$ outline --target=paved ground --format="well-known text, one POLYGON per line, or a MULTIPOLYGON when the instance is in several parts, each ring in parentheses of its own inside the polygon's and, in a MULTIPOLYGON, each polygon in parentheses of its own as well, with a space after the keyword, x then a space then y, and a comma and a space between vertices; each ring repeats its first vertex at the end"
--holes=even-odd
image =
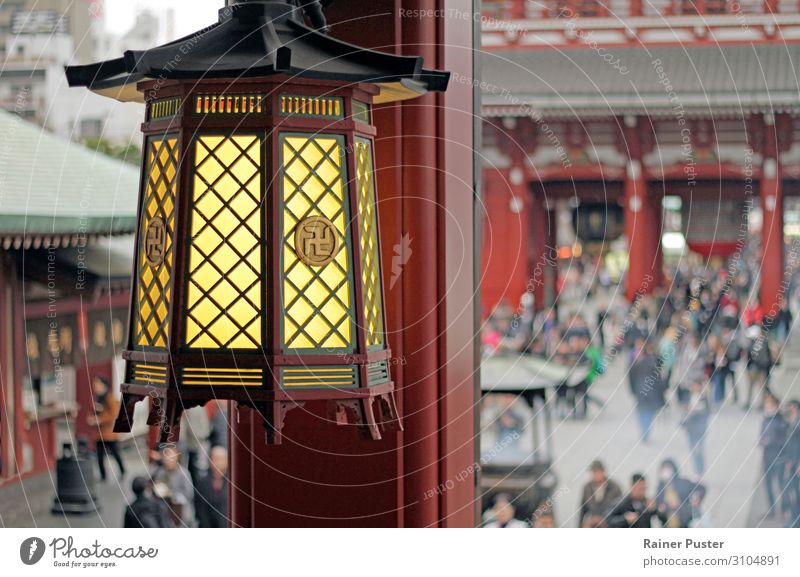
MULTIPOLYGON (((665 458, 672 458, 690 472, 688 444, 684 432, 679 426, 680 416, 676 410, 667 411, 657 421, 650 444, 646 446, 640 444, 633 402, 629 393, 624 363, 618 358, 592 391, 607 402, 601 413, 595 407, 587 421, 555 421, 553 431, 556 460, 554 467, 561 481, 555 504, 558 523, 562 526, 577 526, 576 514, 581 488, 588 478, 587 467, 594 458, 601 458, 606 464, 612 477, 626 487, 632 472, 643 471, 653 481, 650 491, 654 491, 658 465, 665 458)), ((707 447, 708 472, 704 481, 708 489, 707 505, 717 526, 726 527, 776 526, 763 520, 766 509, 766 499, 761 482, 761 456, 756 444, 761 415, 728 403, 715 414, 710 425, 707 447)), ((133 445, 124 450, 129 474, 122 480, 112 477, 97 490, 102 509, 99 515, 65 517, 49 513, 54 493, 55 477, 48 474, 36 477, 0 492, 0 527, 121 527, 123 511, 130 494, 130 479, 145 472, 145 455, 141 446, 133 445)), ((782 366, 774 374, 773 389, 783 399, 800 398, 800 328, 784 351, 782 366)), ((743 375, 739 381, 743 387, 747 381, 743 375)))
MULTIPOLYGON (((685 431, 679 425, 680 415, 677 409, 668 410, 659 417, 649 444, 640 444, 634 404, 629 392, 625 364, 622 359, 616 359, 605 376, 595 385, 594 394, 606 400, 606 407, 600 413, 595 406, 588 420, 582 422, 569 420, 555 421, 553 436, 556 456, 555 469, 561 481, 555 504, 558 524, 562 526, 577 526, 576 517, 582 486, 588 479, 587 467, 593 459, 600 458, 605 462, 611 476, 626 488, 633 472, 644 472, 651 481, 651 492, 655 492, 659 464, 666 458, 673 458, 688 474, 692 471, 685 431)), ((763 520, 767 507, 765 494, 761 482, 761 455, 756 443, 761 417, 756 411, 747 412, 729 401, 711 419, 706 447, 707 471, 704 481, 707 488, 706 508, 711 511, 714 525, 722 527, 778 526, 763 520)), ((797 377, 800 364, 800 330, 796 330, 784 354, 784 361, 774 374, 772 389, 783 399, 800 398, 800 384, 797 377)), ((738 381, 743 391, 746 385, 746 375, 740 375, 738 381)))
POLYGON ((124 450, 123 455, 127 469, 125 478, 118 477, 115 463, 109 463, 110 473, 105 483, 98 482, 96 492, 101 509, 99 514, 83 515, 53 515, 51 511, 56 483, 55 472, 37 476, 26 480, 2 491, 0 495, 0 527, 84 528, 121 527, 125 508, 130 496, 130 482, 136 476, 146 473, 146 455, 142 446, 132 444, 124 450))

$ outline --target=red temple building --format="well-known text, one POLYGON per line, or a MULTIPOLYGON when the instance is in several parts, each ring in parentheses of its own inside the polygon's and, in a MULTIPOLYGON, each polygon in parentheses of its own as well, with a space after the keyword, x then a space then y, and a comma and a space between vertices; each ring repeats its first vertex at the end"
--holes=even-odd
MULTIPOLYGON (((480 94, 470 83, 451 83, 446 93, 430 93, 411 101, 376 106, 373 112, 382 257, 387 269, 385 306, 396 401, 404 429, 384 435, 381 441, 364 442, 348 427, 330 427, 324 403, 309 402, 286 423, 281 446, 266 446, 262 421, 250 408, 231 411, 231 524, 238 527, 289 526, 447 527, 476 525, 479 517, 479 501, 476 497, 477 423, 479 342, 476 337, 479 171, 475 160, 480 124, 476 116, 480 94)), ((7 289, 0 299, 0 350, 4 375, 2 403, 3 483, 52 467, 57 428, 42 410, 23 411, 27 375, 24 320, 47 319, 47 278, 27 267, 35 250, 46 269, 46 251, 53 245, 68 265, 81 245, 81 194, 90 191, 88 221, 107 266, 110 258, 103 238, 129 234, 135 229, 137 175, 116 176, 70 167, 75 187, 43 181, 34 206, 43 212, 35 230, 31 222, 32 211, 14 213, 13 228, 0 230, 8 250, 3 253, 2 283, 7 289), (21 315, 16 311, 35 300, 37 316, 21 315), (48 232, 55 224, 64 225, 55 241, 48 232), (19 456, 28 452, 34 465, 22 465, 19 456), (63 201, 53 204, 51 197, 60 190, 63 201), (93 184, 83 182, 91 172, 93 184)), ((422 56, 427 67, 476 78, 480 30, 472 16, 476 7, 471 1, 376 0, 370 3, 336 2, 326 10, 331 37, 398 55, 422 56), (441 17, 449 9, 467 17, 441 17)), ((92 356, 93 312, 109 321, 108 334, 113 334, 114 310, 126 311, 131 299, 119 278, 96 275, 86 292, 75 291, 69 281, 73 274, 68 268, 58 314, 74 323, 76 395, 88 399, 89 376, 101 365, 111 372, 115 363, 114 348, 92 356)), ((58 176, 63 152, 45 161, 42 156, 15 160, 22 175, 58 176)), ((25 136, 35 143, 39 135, 25 136)))
POLYGON ((558 206, 574 207, 577 239, 600 250, 621 239, 628 256, 626 296, 653 292, 662 282, 662 241, 664 197, 680 197, 687 248, 706 256, 730 256, 742 245, 751 208, 759 207, 762 215, 760 290, 761 304, 767 312, 779 301, 784 274, 784 199, 799 194, 800 157, 797 64, 800 53, 800 3, 780 0, 654 0, 545 0, 541 2, 484 1, 482 75, 485 165, 483 171, 485 212, 482 307, 486 315, 504 299, 514 307, 525 291, 533 293, 536 309, 552 303, 557 290, 558 206))
MULTIPOLYGON (((132 246, 139 175, 135 167, 59 138, 5 111, 0 114, 0 167, 2 178, 0 185, 0 386, 0 489, 53 469, 61 444, 82 436, 94 440, 86 419, 94 407, 90 381, 96 374, 118 384, 118 365, 128 313, 132 246)), ((49 495, 46 502, 29 504, 32 510, 50 506, 49 495)), ((6 505, 14 505, 6 494, 6 505)))
MULTIPOLYGON (((780 297, 783 278, 785 198, 800 194, 800 144, 796 136, 800 106, 797 63, 800 56, 800 6, 796 1, 566 1, 483 1, 483 18, 475 18, 476 3, 468 1, 376 0, 370 3, 337 2, 326 11, 332 37, 391 53, 423 56, 426 66, 453 73, 448 91, 374 108, 378 208, 388 287, 385 303, 402 430, 366 444, 346 429, 325 425, 325 405, 309 403, 287 422, 282 446, 265 446, 259 417, 247 408, 231 411, 231 517, 233 526, 470 526, 477 523, 478 342, 475 319, 504 299, 515 305, 527 291, 541 309, 557 296, 558 261, 564 259, 558 239, 564 206, 575 208, 576 236, 585 245, 625 244, 627 296, 654 291, 662 282, 662 226, 665 197, 682 199, 687 247, 703 255, 731 255, 741 244, 741 226, 754 205, 762 212, 761 301, 768 311, 780 297)), ((0 297, 0 353, 4 359, 1 415, 14 415, 2 425, 4 479, 53 464, 30 447, 55 443, 45 411, 25 412, 25 379, 34 380, 26 359, 23 319, 47 319, 47 248, 56 244, 63 264, 76 266, 81 228, 80 195, 88 187, 79 181, 66 204, 41 203, 40 229, 20 212, 2 232, 4 293, 0 297), (16 308, 36 301, 38 318, 16 315, 16 308), (72 217, 55 237, 49 229, 66 217, 72 217), (21 470, 19 455, 33 454, 21 470), (38 253, 38 269, 26 265, 38 253)), ((91 356, 94 331, 93 310, 109 321, 108 333, 114 335, 115 309, 125 310, 130 301, 120 278, 96 275, 88 293, 64 289, 58 314, 74 316, 75 350, 98 363, 81 360, 75 372, 77 394, 84 394, 94 366, 113 367, 113 347, 91 356)), ((102 192, 93 186, 89 228, 98 238, 126 234, 135 228, 136 174, 130 186, 106 175, 102 192)), ((25 174, 46 175, 50 165, 27 168, 25 174)), ((56 186, 43 184, 40 194, 55 195, 56 186)))

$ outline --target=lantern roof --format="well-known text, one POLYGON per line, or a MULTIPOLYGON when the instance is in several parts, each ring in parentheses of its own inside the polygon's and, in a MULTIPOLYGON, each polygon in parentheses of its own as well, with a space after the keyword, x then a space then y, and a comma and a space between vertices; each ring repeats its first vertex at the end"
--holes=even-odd
POLYGON ((308 79, 372 83, 380 87, 380 92, 375 98, 376 104, 417 97, 429 91, 445 91, 449 80, 449 72, 424 69, 422 57, 396 55, 364 48, 338 40, 304 24, 302 9, 289 3, 264 1, 234 4, 220 10, 218 23, 178 40, 144 51, 125 51, 124 57, 88 65, 66 67, 69 86, 83 86, 103 95, 122 101, 143 101, 143 95, 135 88, 138 82, 144 80, 197 80, 219 78, 243 78, 262 77, 281 74, 308 79))

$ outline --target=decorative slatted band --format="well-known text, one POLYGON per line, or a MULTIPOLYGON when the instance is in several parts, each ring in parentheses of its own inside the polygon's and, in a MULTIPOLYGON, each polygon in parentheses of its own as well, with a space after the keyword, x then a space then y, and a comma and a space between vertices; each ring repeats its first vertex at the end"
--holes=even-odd
POLYGON ((344 117, 344 109, 342 99, 337 97, 297 96, 299 95, 281 95, 280 100, 280 111, 283 116, 298 116, 307 117, 340 119, 344 117))
POLYGON ((253 94, 234 94, 230 95, 200 95, 195 97, 195 113, 200 114, 247 114, 260 113, 264 110, 265 96, 253 94))
POLYGON ((282 368, 280 381, 283 388, 354 388, 358 386, 358 377, 355 368, 351 366, 344 367, 340 366, 321 366, 310 368, 282 368))
POLYGON ((262 369, 242 369, 194 368, 187 367, 181 370, 181 378, 180 385, 185 386, 230 387, 245 387, 261 386, 264 382, 264 374, 262 369))
POLYGON ((149 119, 152 120, 176 116, 180 112, 181 102, 179 97, 165 99, 151 102, 149 108, 149 119))
POLYGON ((165 365, 148 364, 136 362, 130 362, 128 366, 128 381, 135 384, 153 386, 166 387, 166 375, 167 371, 165 365))
POLYGON ((366 103, 356 100, 352 100, 352 115, 354 119, 367 124, 371 124, 371 113, 370 106, 366 103))
POLYGON ((381 362, 371 363, 368 366, 368 380, 369 386, 373 386, 389 382, 390 378, 388 363, 387 361, 379 361, 381 362))

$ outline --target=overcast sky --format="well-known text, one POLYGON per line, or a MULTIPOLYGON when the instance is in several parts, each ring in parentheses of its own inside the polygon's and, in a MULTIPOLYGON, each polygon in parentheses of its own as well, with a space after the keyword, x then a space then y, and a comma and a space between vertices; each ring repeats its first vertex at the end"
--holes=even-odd
POLYGON ((217 21, 217 11, 224 6, 224 0, 105 0, 104 7, 106 26, 109 31, 116 33, 123 33, 129 29, 136 13, 145 8, 151 9, 163 18, 168 9, 175 9, 175 38, 187 35, 217 21))

